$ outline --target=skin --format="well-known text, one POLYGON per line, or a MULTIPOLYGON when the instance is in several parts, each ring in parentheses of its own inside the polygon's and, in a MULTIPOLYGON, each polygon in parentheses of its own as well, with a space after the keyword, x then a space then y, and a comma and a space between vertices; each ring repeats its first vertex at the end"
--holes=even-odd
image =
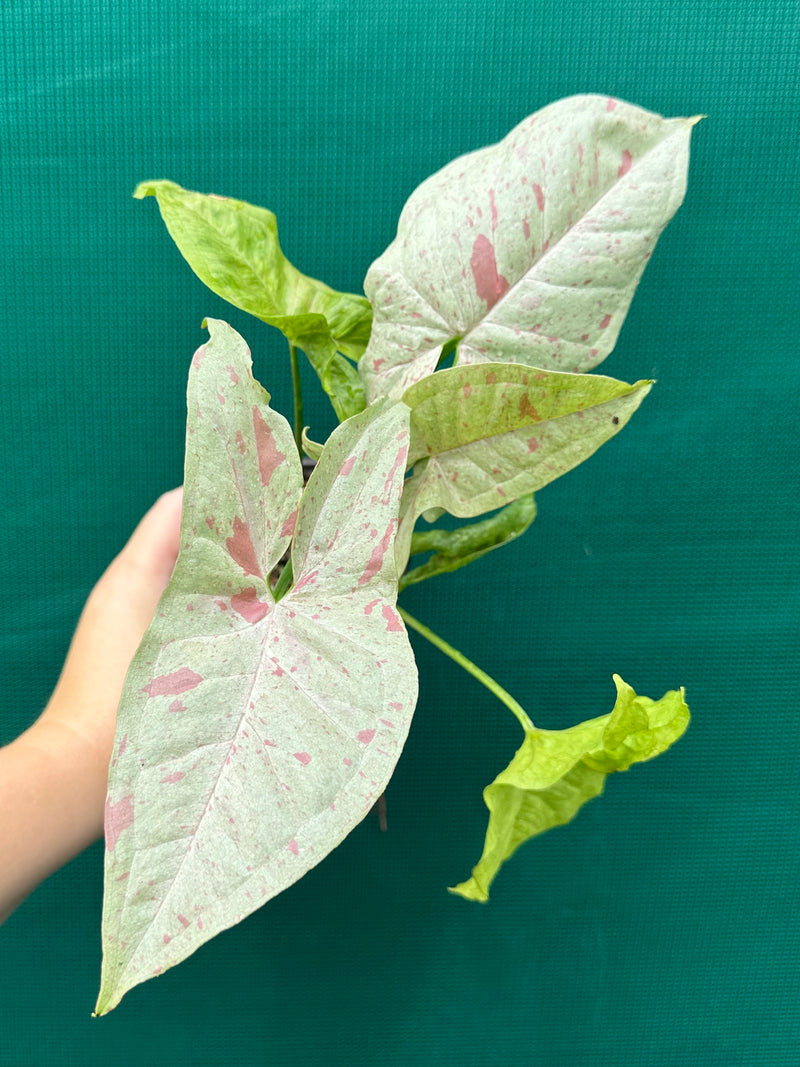
POLYGON ((4 921, 38 884, 102 835, 108 768, 112 750, 118 706, 127 670, 169 579, 178 553, 182 489, 164 494, 145 515, 121 553, 112 562, 90 594, 78 624, 59 681, 42 715, 28 730, 0 750, 0 811, 14 815, 0 820, 0 922, 4 921))

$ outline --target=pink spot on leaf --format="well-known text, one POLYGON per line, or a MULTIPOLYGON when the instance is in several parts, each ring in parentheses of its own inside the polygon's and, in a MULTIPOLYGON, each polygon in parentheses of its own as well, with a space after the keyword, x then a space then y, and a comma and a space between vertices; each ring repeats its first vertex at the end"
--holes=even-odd
POLYGON ((160 780, 160 784, 174 784, 184 779, 186 776, 185 772, 177 771, 160 780))
POLYGON ((187 667, 183 667, 170 674, 159 676, 151 680, 142 690, 150 697, 169 695, 177 695, 192 689, 199 685, 204 678, 187 667))
POLYGON ((494 189, 489 190, 489 194, 491 213, 491 228, 493 232, 497 229, 498 214, 495 199, 495 193, 494 189))
POLYGON ((301 577, 299 581, 294 585, 293 592, 295 593, 307 585, 311 585, 315 584, 319 571, 316 569, 301 577))
POLYGON ((241 455, 245 455, 247 448, 241 430, 236 430, 235 437, 236 444, 241 455))
POLYGON ((179 700, 181 699, 177 699, 169 704, 168 711, 172 713, 181 712, 186 710, 185 705, 179 700))
POLYGON ((306 752, 297 752, 293 754, 295 759, 297 759, 303 766, 307 766, 311 762, 312 758, 310 754, 306 752))
POLYGON ((132 825, 134 817, 132 801, 132 794, 124 797, 115 804, 108 797, 105 805, 104 828, 107 851, 113 851, 121 832, 132 825))
POLYGON ((611 314, 606 314, 599 324, 599 329, 603 330, 607 328, 611 321, 611 314))
POLYGON ((388 603, 383 605, 382 614, 387 623, 386 630, 389 632, 403 632, 403 627, 400 617, 388 603))
POLYGON ((245 575, 251 574, 263 578, 260 567, 257 561, 248 526, 237 515, 233 522, 233 536, 226 539, 227 550, 236 563, 243 568, 245 575))
POLYGON ((360 743, 367 745, 373 740, 376 732, 374 729, 365 729, 358 732, 357 738, 360 743))
POLYGON ((481 234, 474 241, 470 264, 478 297, 486 302, 487 308, 491 308, 505 293, 509 289, 509 284, 506 278, 498 273, 494 247, 485 235, 481 234))
POLYGON ((544 193, 540 185, 534 182, 532 186, 535 196, 538 209, 542 213, 544 210, 545 200, 544 193))
POLYGON ((537 439, 532 437, 527 442, 528 452, 531 453, 535 451, 539 447, 539 443, 537 439))
POLYGON ((606 108, 607 112, 613 112, 617 105, 617 101, 613 99, 609 98, 607 101, 606 108))
POLYGON ((620 166, 618 169, 618 178, 621 178, 631 170, 632 160, 631 154, 627 149, 622 152, 622 161, 620 166))
POLYGON ((380 571, 384 558, 392 539, 395 525, 397 521, 394 517, 389 523, 383 536, 380 541, 374 548, 364 571, 358 580, 358 585, 362 585, 368 582, 380 571))
POLYGON ((295 528, 298 515, 298 510, 296 507, 284 522, 281 529, 281 537, 291 537, 294 533, 295 528))
POLYGON ((339 476, 342 477, 349 475, 351 472, 355 463, 356 457, 351 455, 342 465, 339 472, 339 476))
POLYGON ((233 610, 248 622, 254 624, 258 622, 268 614, 271 606, 269 602, 260 601, 257 596, 255 587, 249 587, 231 597, 231 606, 233 610))
POLYGON ((287 850, 293 854, 298 856, 299 850, 298 842, 294 839, 292 839, 287 846, 287 850))
POLYGON ((265 421, 258 407, 253 407, 253 425, 259 463, 260 476, 262 485, 268 486, 275 469, 285 461, 286 455, 278 450, 271 428, 265 421))
POLYGON ((227 364, 226 369, 229 373, 231 380, 234 384, 238 384, 239 380, 239 376, 238 375, 232 366, 228 365, 227 364))
POLYGON ((190 926, 190 921, 186 917, 181 914, 177 916, 181 924, 186 928, 190 926))

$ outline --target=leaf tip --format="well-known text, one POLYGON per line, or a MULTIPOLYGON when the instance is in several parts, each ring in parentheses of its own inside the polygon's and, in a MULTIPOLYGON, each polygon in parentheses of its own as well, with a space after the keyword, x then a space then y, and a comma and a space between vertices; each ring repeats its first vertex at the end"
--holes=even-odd
POLYGON ((103 985, 98 995, 97 1002, 94 1009, 91 1014, 91 1018, 99 1018, 109 1013, 116 1005, 117 1001, 115 1002, 108 989, 103 985))
POLYGON ((450 894, 459 896, 466 900, 483 903, 489 902, 489 892, 479 885, 474 877, 453 887, 447 887, 447 890, 450 894))
POLYGON ((152 181, 145 181, 139 183, 132 194, 134 199, 143 199, 148 196, 156 196, 156 182, 152 181))

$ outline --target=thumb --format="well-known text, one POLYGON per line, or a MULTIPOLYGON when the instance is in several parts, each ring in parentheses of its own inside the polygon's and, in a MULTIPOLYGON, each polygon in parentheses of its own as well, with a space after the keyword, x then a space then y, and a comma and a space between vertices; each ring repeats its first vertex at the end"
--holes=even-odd
POLYGON ((183 495, 183 488, 179 487, 162 495, 143 517, 117 559, 138 572, 139 579, 150 588, 155 596, 153 607, 166 586, 175 564, 180 546, 180 523, 183 495))

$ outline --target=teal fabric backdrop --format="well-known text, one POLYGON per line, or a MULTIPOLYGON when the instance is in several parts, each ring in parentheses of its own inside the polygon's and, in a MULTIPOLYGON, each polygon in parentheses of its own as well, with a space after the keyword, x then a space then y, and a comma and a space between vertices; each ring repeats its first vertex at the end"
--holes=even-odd
MULTIPOLYGON (((542 726, 558 728, 611 709, 614 671, 651 697, 684 684, 694 717, 689 732, 667 755, 615 778, 572 824, 526 845, 499 875, 489 905, 469 904, 445 893, 478 859, 486 819, 480 790, 507 761, 521 737, 511 716, 456 666, 416 639, 422 689, 415 724, 388 793, 389 833, 370 817, 306 879, 159 979, 136 988, 108 1018, 91 1019, 99 979, 103 849, 97 845, 41 886, 0 931, 0 1062, 1 1066, 455 1064, 465 1067, 649 1067, 794 1065, 800 1062, 797 789, 800 573, 797 434, 799 233, 797 187, 800 6, 789 0, 557 0, 388 0, 380 6, 355 0, 130 0, 3 0, 0 153, 3 223, 0 365, 2 647, 0 741, 8 741, 33 720, 49 697, 85 595, 154 497, 182 480, 185 374, 205 315, 226 318, 250 340, 258 375, 286 412, 291 390, 282 339, 206 292, 171 245, 152 202, 130 198, 138 180, 161 177, 269 206, 278 214, 284 251, 297 266, 339 288, 359 291, 368 265, 391 240, 403 201, 421 180, 456 155, 497 140, 528 113, 578 91, 609 93, 666 115, 708 114, 694 134, 688 197, 652 257, 615 351, 601 369, 622 380, 659 379, 630 426, 583 466, 539 494, 539 517, 525 538, 462 572, 407 591, 406 606, 498 677, 542 726)), ((333 427, 324 400, 306 402, 315 437, 333 427)))

